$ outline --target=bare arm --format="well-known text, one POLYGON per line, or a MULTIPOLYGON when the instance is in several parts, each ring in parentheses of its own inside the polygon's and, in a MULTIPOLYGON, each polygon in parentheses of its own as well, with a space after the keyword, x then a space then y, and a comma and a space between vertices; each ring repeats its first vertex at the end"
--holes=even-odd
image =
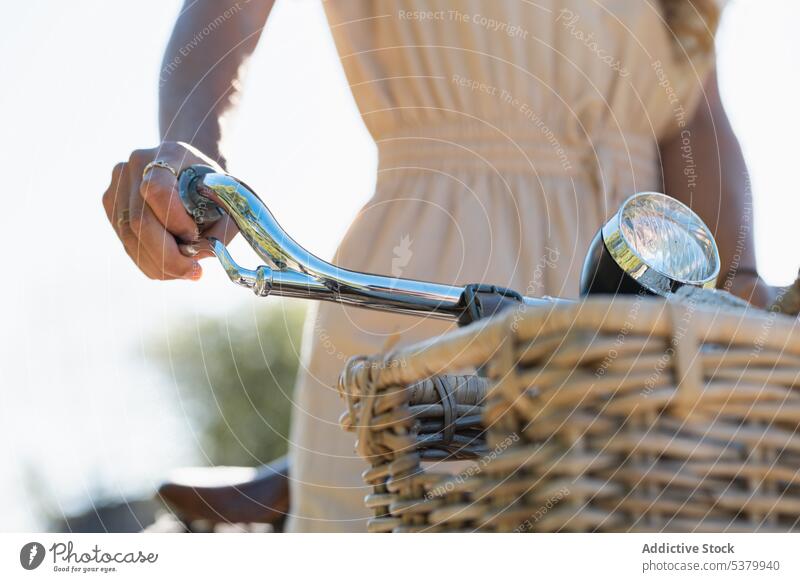
POLYGON ((159 82, 159 118, 162 141, 188 142, 212 157, 221 157, 224 122, 236 105, 246 65, 258 42, 274 0, 187 0, 176 22, 164 55, 159 82))
POLYGON ((772 299, 772 292, 757 275, 753 229, 753 208, 749 186, 749 177, 740 146, 727 117, 720 96, 715 72, 708 78, 704 98, 690 122, 675 135, 662 142, 660 146, 665 192, 692 207, 714 232, 721 258, 719 286, 728 290, 758 305, 764 305, 772 299))
MULTIPOLYGON (((153 279, 199 279, 202 272, 198 259, 211 255, 206 250, 188 258, 179 251, 178 243, 191 243, 199 238, 197 227, 183 208, 176 191, 175 177, 165 167, 156 167, 143 176, 143 169, 154 160, 162 161, 176 172, 191 164, 225 165, 223 145, 225 119, 232 111, 237 100, 244 68, 257 43, 274 0, 186 0, 166 49, 159 78, 161 143, 155 148, 134 150, 127 161, 117 164, 112 172, 111 183, 102 198, 107 217, 128 254, 141 271, 153 279)), ((228 220, 221 220, 205 234, 228 241, 236 232, 228 220)))

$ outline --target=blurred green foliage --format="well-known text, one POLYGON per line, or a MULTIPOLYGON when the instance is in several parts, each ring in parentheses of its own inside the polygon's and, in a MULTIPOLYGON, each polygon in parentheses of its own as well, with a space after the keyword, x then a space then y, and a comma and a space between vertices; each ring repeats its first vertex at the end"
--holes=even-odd
POLYGON ((162 369, 177 385, 181 405, 194 420, 197 427, 201 454, 211 465, 240 465, 251 466, 266 463, 286 453, 292 394, 299 361, 301 333, 305 310, 295 303, 283 301, 276 304, 243 309, 222 317, 193 320, 171 330, 166 338, 159 342, 154 356, 162 369))

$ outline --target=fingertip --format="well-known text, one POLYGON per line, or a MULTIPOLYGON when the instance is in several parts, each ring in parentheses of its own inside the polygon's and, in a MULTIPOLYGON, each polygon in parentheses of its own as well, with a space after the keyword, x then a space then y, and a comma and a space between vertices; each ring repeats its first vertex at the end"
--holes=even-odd
POLYGON ((196 245, 194 244, 179 243, 178 247, 182 255, 192 258, 200 258, 200 251, 196 245))
POLYGON ((193 261, 192 267, 187 277, 189 280, 196 281, 200 280, 202 277, 202 273, 203 273, 201 265, 198 261, 193 261))

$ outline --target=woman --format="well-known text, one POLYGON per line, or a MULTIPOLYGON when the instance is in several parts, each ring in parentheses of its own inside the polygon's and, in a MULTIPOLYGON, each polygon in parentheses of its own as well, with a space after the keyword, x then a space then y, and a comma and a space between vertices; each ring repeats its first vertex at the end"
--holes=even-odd
MULTIPOLYGON (((642 2, 583 0, 422 1, 330 0, 325 5, 342 62, 364 120, 379 146, 379 172, 375 195, 358 216, 337 251, 336 263, 352 269, 458 284, 485 282, 511 287, 532 295, 576 296, 581 263, 593 234, 624 198, 636 191, 662 190, 691 205, 716 232, 722 259, 722 285, 746 298, 763 304, 771 294, 756 273, 743 158, 720 102, 714 73, 713 34, 721 7, 713 0, 667 0, 642 2)), ((192 163, 225 163, 222 140, 225 119, 235 104, 243 64, 254 49, 273 2, 231 3, 224 15, 219 1, 195 0, 187 3, 175 26, 164 60, 160 105, 162 143, 155 149, 134 151, 128 162, 116 166, 104 203, 110 219, 132 259, 152 279, 200 278, 200 263, 179 253, 175 239, 192 240, 199 236, 176 196, 171 172, 192 163), (217 23, 201 43, 190 43, 208 23, 217 23)), ((362 462, 354 456, 352 438, 337 427, 342 405, 335 391, 336 378, 348 356, 377 351, 399 338, 405 343, 442 333, 446 326, 433 321, 385 315, 325 304, 309 320, 291 433, 292 491, 291 531, 361 530, 364 526, 362 462)), ((216 225, 214 235, 223 237, 226 225, 216 225)))

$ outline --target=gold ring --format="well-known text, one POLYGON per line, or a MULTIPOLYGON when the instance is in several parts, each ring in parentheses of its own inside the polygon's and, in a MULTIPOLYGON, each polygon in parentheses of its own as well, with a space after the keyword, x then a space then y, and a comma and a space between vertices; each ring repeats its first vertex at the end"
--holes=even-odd
POLYGON ((122 229, 123 226, 129 224, 130 220, 130 210, 125 208, 120 214, 117 221, 117 227, 118 231, 122 229))
POLYGON ((147 164, 144 168, 142 173, 142 177, 144 180, 146 175, 152 168, 160 168, 165 169, 172 173, 176 179, 178 175, 178 171, 173 168, 170 164, 162 160, 154 160, 147 164))

